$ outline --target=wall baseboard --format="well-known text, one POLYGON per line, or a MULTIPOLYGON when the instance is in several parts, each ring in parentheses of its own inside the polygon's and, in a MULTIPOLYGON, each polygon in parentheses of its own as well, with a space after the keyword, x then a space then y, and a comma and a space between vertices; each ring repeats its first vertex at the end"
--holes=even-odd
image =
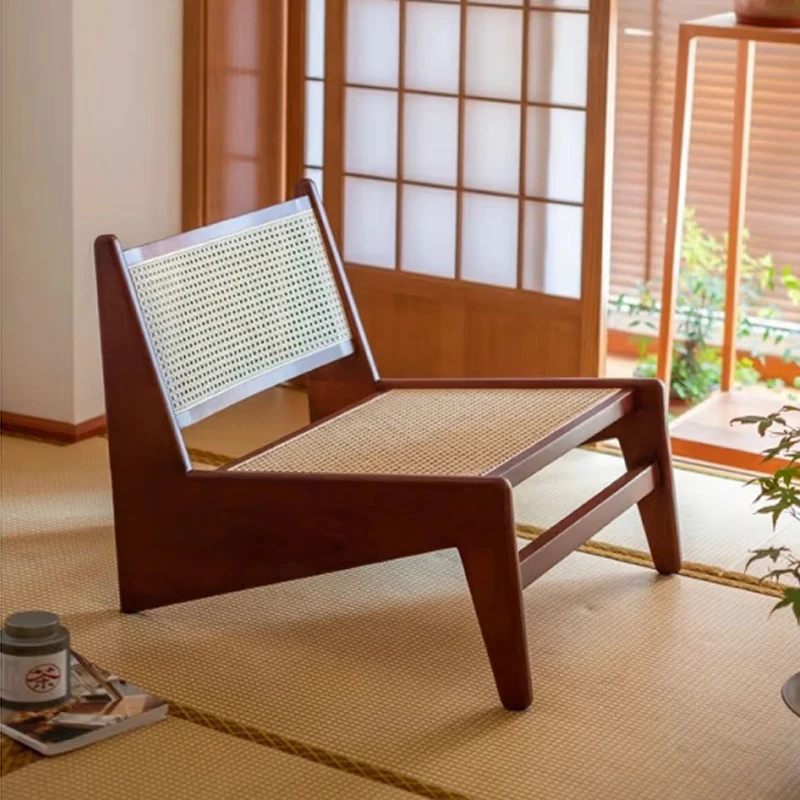
POLYGON ((75 424, 7 412, 0 412, 0 431, 22 434, 41 439, 62 443, 72 443, 103 434, 106 429, 106 419, 103 415, 75 424))

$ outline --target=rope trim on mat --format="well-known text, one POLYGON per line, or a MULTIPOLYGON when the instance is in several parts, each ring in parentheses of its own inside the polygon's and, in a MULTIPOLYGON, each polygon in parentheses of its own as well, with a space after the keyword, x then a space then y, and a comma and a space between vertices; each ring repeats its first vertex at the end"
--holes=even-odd
POLYGON ((15 771, 43 758, 44 756, 24 746, 20 743, 4 735, 0 736, 0 777, 5 777, 15 771))
MULTIPOLYGON (((688 577, 770 596, 783 596, 782 586, 773 581, 767 581, 748 574, 724 569, 696 562, 682 561, 682 568, 678 574, 688 577)), ((652 559, 646 552, 618 545, 595 541, 589 541, 577 549, 581 552, 596 555, 640 566, 655 569, 652 559)), ((535 540, 547 530, 524 524, 517 524, 517 535, 524 539, 535 540)))
MULTIPOLYGON (((179 703, 167 700, 170 717, 265 747, 368 780, 380 783, 432 800, 472 800, 467 795, 429 783, 399 772, 374 765, 368 762, 308 744, 287 736, 248 725, 179 703)), ((0 739, 0 776, 4 777, 46 757, 5 736, 0 739)))
POLYGON ((471 800, 468 796, 373 764, 316 746, 307 744, 296 739, 248 725, 178 703, 169 703, 170 716, 276 750, 359 777, 388 785, 433 800, 471 800))

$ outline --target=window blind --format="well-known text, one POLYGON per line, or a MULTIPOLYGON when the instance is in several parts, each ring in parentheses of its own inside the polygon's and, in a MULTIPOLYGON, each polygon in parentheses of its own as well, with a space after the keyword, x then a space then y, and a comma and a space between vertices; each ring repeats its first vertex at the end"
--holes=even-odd
MULTIPOLYGON (((666 207, 668 191, 678 27, 680 22, 731 10, 730 0, 621 0, 619 10, 619 54, 617 91, 611 289, 614 293, 629 291, 638 283, 659 278, 662 273, 666 207)), ((771 252, 777 265, 789 265, 796 274, 800 273, 800 93, 800 46, 758 44, 756 53, 746 225, 751 234, 750 249, 755 256, 771 252)), ((700 39, 698 50, 686 204, 696 209, 699 224, 718 237, 727 229, 728 199, 736 54, 734 42, 700 39)), ((780 291, 764 299, 781 307, 785 318, 800 323, 800 308, 793 306, 780 291)))

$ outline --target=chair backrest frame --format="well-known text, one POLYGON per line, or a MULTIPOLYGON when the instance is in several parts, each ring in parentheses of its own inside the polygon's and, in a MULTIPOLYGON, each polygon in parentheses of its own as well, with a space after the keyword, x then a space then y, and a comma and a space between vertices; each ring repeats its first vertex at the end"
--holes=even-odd
MULTIPOLYGON (((330 231, 312 183, 303 181, 294 200, 128 250, 123 252, 126 282, 137 307, 157 373, 178 426, 185 427, 264 390, 353 355, 359 348, 372 367, 373 381, 377 375, 330 231), (258 264, 260 257, 243 274, 256 277, 260 294, 258 312, 271 307, 276 316, 287 316, 304 324, 307 335, 296 337, 292 352, 286 357, 282 343, 277 361, 274 353, 256 351, 251 357, 259 362, 255 373, 247 352, 248 342, 230 342, 217 352, 213 341, 203 343, 203 324, 216 324, 214 300, 228 304, 228 313, 239 314, 235 284, 228 279, 229 265, 236 265, 239 248, 259 252, 281 237, 281 229, 301 238, 309 257, 303 280, 298 264, 298 280, 281 264, 282 283, 270 286, 271 275, 258 264), (210 287, 194 302, 182 286, 177 292, 170 288, 172 282, 188 276, 203 279, 210 287), (213 281, 221 281, 225 295, 215 298, 213 281), (230 363, 240 372, 230 379, 230 363), (206 358, 198 358, 206 345, 209 349, 206 358), (208 307, 202 302, 205 295, 213 300, 208 307), (199 345, 200 353, 191 352, 191 345, 199 345), (315 319, 303 319, 308 314, 316 315, 315 319)), ((238 324, 262 329, 257 335, 263 345, 274 345, 273 334, 262 325, 259 315, 244 311, 238 324)), ((278 332, 280 342, 290 338, 278 332)))

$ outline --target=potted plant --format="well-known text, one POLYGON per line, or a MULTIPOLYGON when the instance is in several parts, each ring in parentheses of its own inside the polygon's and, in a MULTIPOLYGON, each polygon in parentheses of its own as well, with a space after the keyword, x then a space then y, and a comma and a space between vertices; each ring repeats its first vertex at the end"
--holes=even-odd
MULTIPOLYGON (((727 262, 727 235, 716 237, 700 226, 693 208, 686 208, 684 218, 681 266, 676 297, 676 333, 673 351, 670 397, 672 404, 692 405, 706 398, 720 383, 722 363, 721 348, 711 342, 724 309, 727 262)), ((800 282, 788 266, 777 270, 771 255, 753 256, 748 249, 749 233, 743 232, 737 337, 750 337, 755 331, 754 319, 760 323, 761 345, 781 345, 783 332, 769 323, 780 318, 779 309, 764 302, 765 295, 780 286, 792 303, 800 303, 800 282)), ((613 308, 631 315, 631 329, 656 332, 660 309, 660 289, 656 283, 639 286, 634 296, 624 294, 617 297, 613 308)), ((638 338, 639 359, 635 374, 639 377, 655 377, 657 367, 653 334, 646 334, 638 338)), ((737 384, 752 385, 762 379, 758 368, 760 353, 751 349, 750 356, 737 359, 735 374, 737 384)), ((794 361, 796 357, 789 347, 782 352, 784 360, 794 361)))
MULTIPOLYGON (((771 474, 755 478, 749 483, 759 486, 760 492, 756 502, 761 503, 756 513, 770 515, 774 529, 778 521, 785 515, 800 521, 800 437, 800 428, 788 415, 800 412, 800 407, 785 404, 781 409, 767 416, 747 416, 734 419, 732 423, 755 425, 762 438, 768 434, 777 441, 763 452, 764 460, 769 461, 779 457, 788 463, 771 474)), ((782 584, 782 597, 772 610, 789 608, 800 625, 800 559, 786 546, 777 546, 754 550, 746 568, 757 562, 768 561, 770 567, 762 579, 778 581, 782 584)), ((785 683, 782 694, 787 705, 800 717, 800 671, 785 683)))

